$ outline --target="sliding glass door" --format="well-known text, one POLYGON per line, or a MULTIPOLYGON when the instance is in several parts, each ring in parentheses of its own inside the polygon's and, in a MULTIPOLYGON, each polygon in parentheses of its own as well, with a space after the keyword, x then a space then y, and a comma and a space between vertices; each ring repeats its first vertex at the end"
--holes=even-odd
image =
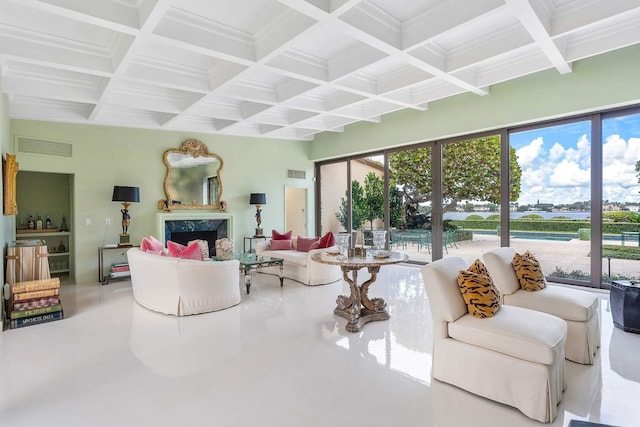
POLYGON ((335 234, 341 232, 346 232, 349 227, 348 222, 349 218, 347 214, 349 210, 348 199, 349 192, 348 179, 348 161, 340 161, 342 162, 329 163, 321 165, 319 169, 319 176, 320 201, 319 205, 320 229, 320 236, 330 231, 335 234))
POLYGON ((591 137, 591 121, 578 121, 569 123, 510 133, 509 137, 510 145, 516 152, 518 165, 522 172, 520 193, 509 214, 510 244, 517 252, 531 251, 540 261, 543 270, 550 280, 587 282, 591 280, 591 137))
POLYGON ((602 120, 602 217, 602 233, 603 283, 609 283, 613 280, 622 279, 640 279, 640 113, 631 115, 615 116, 602 120))
POLYGON ((321 165, 322 230, 338 231, 389 228, 391 249, 408 253, 411 261, 424 263, 447 256, 460 256, 471 262, 491 248, 507 245, 519 252, 532 251, 541 262, 543 270, 550 281, 599 287, 617 279, 640 279, 640 107, 584 115, 573 118, 480 134, 463 140, 455 139, 427 142, 413 146, 321 165))
POLYGON ((389 191, 387 197, 389 202, 390 222, 390 236, 391 248, 395 251, 406 253, 412 261, 422 263, 430 262, 432 258, 431 236, 432 202, 432 147, 426 146, 395 152, 388 155, 389 169, 389 191))

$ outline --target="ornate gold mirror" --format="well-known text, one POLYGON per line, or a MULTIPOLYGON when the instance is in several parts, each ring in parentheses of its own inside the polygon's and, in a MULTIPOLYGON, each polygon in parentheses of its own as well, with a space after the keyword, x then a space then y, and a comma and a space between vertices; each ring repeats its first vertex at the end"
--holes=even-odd
POLYGON ((159 208, 168 211, 182 209, 219 209, 222 192, 221 172, 223 165, 222 158, 215 154, 209 152, 205 144, 198 140, 191 139, 183 142, 179 149, 171 149, 164 152, 163 159, 166 169, 166 174, 164 182, 165 200, 160 201, 159 208))

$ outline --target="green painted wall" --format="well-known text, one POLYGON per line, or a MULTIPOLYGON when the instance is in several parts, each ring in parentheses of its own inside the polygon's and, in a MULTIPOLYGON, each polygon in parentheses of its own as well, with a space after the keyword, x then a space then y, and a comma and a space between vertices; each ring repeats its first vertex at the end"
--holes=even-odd
POLYGON ((311 159, 315 161, 444 138, 575 114, 610 107, 640 103, 640 85, 637 78, 640 73, 640 44, 576 62, 571 73, 563 75, 552 69, 492 86, 487 96, 463 94, 430 103, 428 111, 403 110, 383 116, 380 123, 363 122, 347 126, 343 133, 326 132, 317 136, 311 144, 311 159))
MULTIPOLYGON (((18 120, 11 120, 11 137, 27 137, 69 143, 73 145, 73 157, 69 158, 23 153, 16 153, 21 171, 47 172, 73 175, 71 202, 73 209, 69 222, 75 253, 75 267, 72 273, 76 283, 97 283, 97 248, 104 243, 117 243, 120 231, 121 204, 110 201, 114 185, 139 186, 142 200, 128 208, 132 218, 129 231, 132 242, 139 242, 142 237, 154 234, 158 201, 165 198, 163 188, 165 169, 162 159, 165 150, 179 148, 181 141, 192 138, 202 140, 210 151, 223 157, 224 165, 221 175, 223 186, 222 199, 228 202, 228 211, 234 215, 234 234, 236 249, 242 250, 243 236, 253 235, 255 225, 255 208, 249 205, 249 193, 254 192, 266 192, 267 203, 262 212, 263 229, 284 229, 284 202, 285 186, 302 186, 309 189, 311 204, 313 200, 313 163, 309 159, 309 142, 238 137, 192 133, 18 120), (307 174, 307 180, 287 179, 287 169, 304 170, 307 174), (111 225, 105 225, 105 218, 111 219, 111 225)), ((309 229, 314 230, 314 218, 309 214, 309 229)), ((312 205, 307 211, 313 212, 312 205)))
MULTIPOLYGON (((2 78, 0 75, 0 149, 3 160, 7 153, 13 153, 10 149, 10 124, 8 106, 8 99, 2 90, 2 78)), ((0 243, 2 243, 2 256, 3 260, 0 264, 0 273, 4 284, 4 260, 6 253, 6 245, 13 240, 13 230, 15 227, 15 217, 2 215, 2 220, 0 220, 0 243)), ((2 329, 3 312, 4 304, 0 304, 0 332, 2 329)), ((0 190, 0 206, 3 206, 3 195, 0 190)), ((0 183, 3 183, 3 177, 0 173, 0 183)))
MULTIPOLYGON (((39 215, 44 223, 49 215, 53 225, 58 229, 61 225, 63 214, 67 220, 70 216, 70 191, 71 186, 69 174, 54 174, 20 170, 17 175, 16 196, 16 202, 20 209, 15 222, 19 228, 27 228, 28 218, 32 215, 35 221, 39 215)), ((51 244, 56 242, 46 242, 51 244)))

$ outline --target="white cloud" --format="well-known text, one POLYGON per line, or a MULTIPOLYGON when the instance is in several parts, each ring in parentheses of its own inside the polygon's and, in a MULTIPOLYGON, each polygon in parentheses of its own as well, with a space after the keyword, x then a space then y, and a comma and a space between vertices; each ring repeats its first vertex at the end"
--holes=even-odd
POLYGON ((565 150, 563 146, 557 142, 556 142, 550 150, 549 153, 549 158, 552 160, 557 160, 561 158, 564 154, 565 150))
POLYGON ((552 186, 565 187, 590 185, 590 169, 581 169, 579 163, 564 158, 559 164, 557 164, 553 172, 549 178, 549 184, 552 186))
POLYGON ((627 150, 627 145, 625 141, 618 135, 612 135, 608 137, 603 145, 603 164, 607 165, 617 160, 623 159, 627 150))
MULTIPOLYGON (((591 144, 587 134, 583 134, 572 144, 554 143, 550 149, 545 150, 542 136, 535 138, 527 145, 517 150, 518 162, 522 169, 521 192, 518 202, 522 204, 532 204, 537 202, 557 204, 588 200, 591 198, 591 144)), ((626 142, 618 133, 606 137, 602 147, 603 165, 603 199, 612 201, 640 203, 640 185, 635 167, 636 162, 640 160, 640 137, 630 137, 626 142)))
POLYGON ((628 146, 624 157, 627 162, 629 162, 635 166, 635 164, 640 158, 640 138, 636 138, 632 137, 633 138, 629 138, 627 146, 628 146))
POLYGON ((542 137, 538 137, 532 141, 527 145, 522 147, 516 151, 518 163, 523 169, 531 165, 531 163, 543 153, 542 147, 544 143, 542 137))
POLYGON ((636 174, 634 166, 617 161, 603 167, 603 183, 606 185, 618 185, 624 187, 632 186, 638 184, 638 180, 636 174))

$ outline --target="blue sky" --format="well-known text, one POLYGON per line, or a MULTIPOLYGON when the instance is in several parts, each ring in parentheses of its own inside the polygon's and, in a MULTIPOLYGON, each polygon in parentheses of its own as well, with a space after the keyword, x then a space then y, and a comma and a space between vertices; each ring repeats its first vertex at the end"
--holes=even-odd
MULTIPOLYGON (((512 134, 510 138, 511 145, 516 149, 519 164, 523 170, 519 204, 533 204, 537 202, 558 204, 589 200, 591 185, 591 135, 590 122, 584 121, 564 125, 545 128, 512 134)), ((603 122, 603 200, 640 203, 640 185, 636 176, 635 164, 640 158, 640 114, 618 118, 608 119, 603 122)))

